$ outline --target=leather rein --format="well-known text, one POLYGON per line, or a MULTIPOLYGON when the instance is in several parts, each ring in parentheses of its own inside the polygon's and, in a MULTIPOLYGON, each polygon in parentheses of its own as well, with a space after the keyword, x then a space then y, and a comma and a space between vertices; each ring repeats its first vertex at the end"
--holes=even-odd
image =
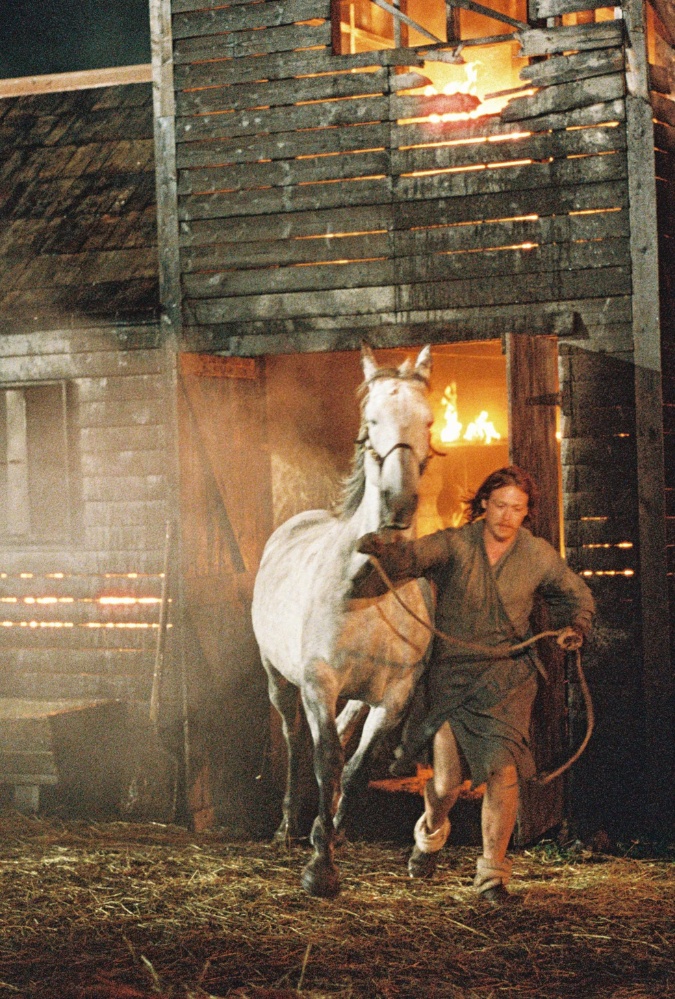
MULTIPOLYGON (((544 637, 558 637, 565 629, 543 631, 515 645, 490 647, 460 639, 443 632, 420 617, 400 596, 391 580, 375 555, 368 556, 387 588, 399 604, 412 618, 433 635, 449 645, 459 646, 475 653, 482 658, 494 659, 512 655, 525 649, 544 637)), ((583 753, 591 737, 595 722, 593 703, 581 662, 581 653, 579 649, 575 651, 576 669, 587 715, 587 729, 583 740, 575 752, 564 764, 550 772, 538 775, 532 781, 539 785, 546 785, 558 777, 573 765, 583 753)), ((409 447, 409 445, 397 445, 394 447, 409 447)))

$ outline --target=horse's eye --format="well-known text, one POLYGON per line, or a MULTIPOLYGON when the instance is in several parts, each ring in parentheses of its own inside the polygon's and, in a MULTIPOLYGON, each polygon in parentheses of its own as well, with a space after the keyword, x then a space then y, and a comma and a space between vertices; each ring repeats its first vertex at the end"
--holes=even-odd
POLYGON ((370 426, 377 426, 377 422, 379 422, 375 419, 370 419, 367 421, 370 426))

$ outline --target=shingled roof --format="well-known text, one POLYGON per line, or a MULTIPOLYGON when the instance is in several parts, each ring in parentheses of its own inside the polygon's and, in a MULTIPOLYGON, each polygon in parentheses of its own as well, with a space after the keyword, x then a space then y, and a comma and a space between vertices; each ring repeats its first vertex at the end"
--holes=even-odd
POLYGON ((155 184, 151 85, 147 83, 0 99, 0 321, 3 331, 85 325, 104 322, 123 323, 157 319, 159 307, 155 184))

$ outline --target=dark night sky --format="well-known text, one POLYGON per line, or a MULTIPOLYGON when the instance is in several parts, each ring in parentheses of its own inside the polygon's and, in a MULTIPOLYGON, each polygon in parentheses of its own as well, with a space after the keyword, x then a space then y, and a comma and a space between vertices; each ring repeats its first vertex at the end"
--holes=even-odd
POLYGON ((148 0, 0 0, 0 78, 5 78, 146 63, 150 61, 148 0))

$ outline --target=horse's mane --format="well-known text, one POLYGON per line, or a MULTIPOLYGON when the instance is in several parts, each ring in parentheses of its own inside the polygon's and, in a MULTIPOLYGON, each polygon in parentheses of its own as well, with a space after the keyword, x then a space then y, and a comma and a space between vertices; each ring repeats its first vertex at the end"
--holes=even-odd
POLYGON ((341 494, 334 507, 335 514, 342 519, 347 519, 355 513, 362 501, 365 489, 365 474, 364 463, 367 428, 364 418, 364 407, 369 387, 374 381, 388 378, 406 381, 418 381, 428 387, 428 380, 411 366, 407 360, 401 367, 381 367, 358 387, 357 396, 360 400, 361 421, 350 471, 343 481, 341 494))
POLYGON ((366 427, 365 423, 362 419, 359 431, 358 438, 355 444, 354 455, 350 471, 343 481, 341 494, 335 506, 334 511, 339 518, 347 519, 355 513, 362 501, 365 490, 365 473, 364 466, 366 427))

